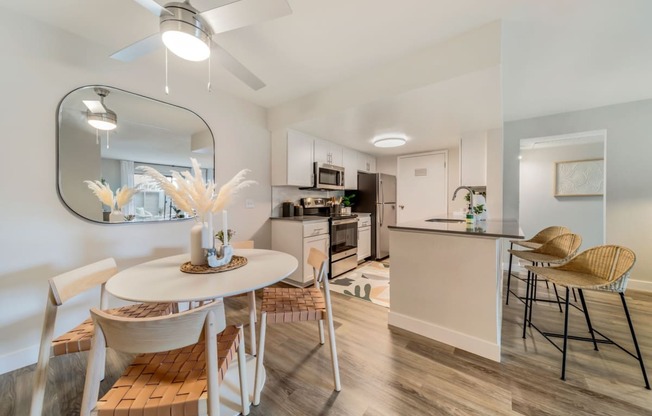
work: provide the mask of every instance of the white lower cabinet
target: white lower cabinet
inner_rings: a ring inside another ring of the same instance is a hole
[[[357,251],[358,262],[361,262],[368,257],[371,256],[371,220],[369,215],[364,216],[359,214],[358,231],[358,253]]]
[[[323,252],[328,255],[330,245],[328,220],[306,222],[291,220],[279,220],[272,220],[272,249],[290,254],[297,258],[299,266],[293,273],[283,281],[295,286],[305,287],[313,283],[313,272],[312,267],[307,262],[310,248],[315,248]]]

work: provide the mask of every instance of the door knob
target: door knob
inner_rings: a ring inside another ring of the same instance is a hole
[[[402,209],[404,209],[404,205],[400,205],[398,206]]]

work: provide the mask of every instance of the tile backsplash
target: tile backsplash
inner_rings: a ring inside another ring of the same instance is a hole
[[[344,191],[327,191],[305,190],[299,189],[298,187],[286,186],[272,186],[272,201],[271,208],[272,206],[271,215],[273,217],[278,217],[282,215],[282,211],[281,203],[289,201],[299,205],[301,198],[308,197],[325,198],[344,195]]]

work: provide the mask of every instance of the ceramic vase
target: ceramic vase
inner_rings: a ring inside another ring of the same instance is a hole
[[[206,258],[204,250],[202,246],[202,235],[203,223],[195,223],[191,229],[190,234],[190,261],[192,265],[198,266],[206,264]]]
[[[121,210],[117,209],[113,209],[109,215],[109,222],[111,223],[115,223],[124,222],[124,215]]]

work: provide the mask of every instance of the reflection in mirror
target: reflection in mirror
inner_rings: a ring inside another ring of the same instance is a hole
[[[200,163],[205,179],[214,179],[214,139],[208,126],[198,115],[186,109],[115,88],[87,86],[72,91],[61,101],[58,111],[58,192],[65,205],[76,214],[91,221],[108,223],[112,207],[100,202],[84,181],[99,181],[115,192],[118,188],[133,187],[139,190],[121,210],[120,219],[111,221],[135,222],[173,220],[190,217],[193,213],[186,213],[176,208],[167,196],[139,170],[139,166],[151,166],[172,180],[170,170],[184,171],[190,169],[190,157],[196,158]],[[118,125],[112,130],[99,130],[89,124],[89,120],[108,120],[109,124],[114,121]],[[115,120],[110,112],[115,113]]]

